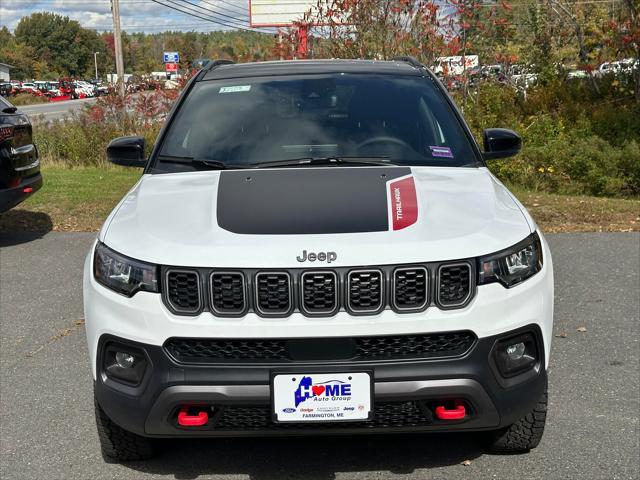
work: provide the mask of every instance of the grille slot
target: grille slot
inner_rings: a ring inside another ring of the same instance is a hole
[[[347,289],[348,301],[348,306],[351,311],[355,313],[374,313],[380,310],[383,306],[383,273],[379,270],[355,270],[348,273]]]
[[[246,292],[244,275],[239,272],[213,272],[210,276],[211,307],[214,312],[219,314],[236,315],[244,313],[247,308]]]
[[[301,275],[301,305],[303,310],[310,314],[330,314],[335,312],[338,306],[338,295],[337,276],[334,272],[328,271],[320,272],[306,272]]]
[[[224,406],[220,417],[213,427],[216,431],[251,430],[255,431],[264,430],[324,430],[328,429],[337,430],[348,428],[406,428],[426,426],[432,423],[429,417],[425,414],[427,406],[420,406],[425,402],[395,402],[391,403],[379,403],[374,406],[373,418],[369,421],[347,422],[303,423],[293,424],[272,422],[270,410],[267,406]]]
[[[291,286],[291,280],[288,272],[261,272],[256,274],[256,307],[259,312],[264,315],[287,315],[292,309]]]
[[[177,313],[190,314],[198,313],[202,307],[200,288],[199,275],[197,271],[172,269],[166,271],[166,297],[171,308]]]
[[[392,360],[414,358],[437,358],[457,356],[464,354],[473,346],[476,338],[471,331],[457,331],[453,332],[411,335],[377,336],[347,338],[339,337],[335,340],[351,342],[353,354],[352,358],[339,358],[340,361]],[[263,363],[267,362],[278,363],[288,363],[297,361],[291,355],[288,339],[225,339],[179,338],[169,338],[165,344],[165,350],[180,363],[208,364],[213,363]],[[327,339],[311,339],[295,339],[297,349],[309,352],[316,351],[320,341],[325,343]],[[326,361],[328,360],[309,356],[304,361]],[[328,347],[322,342],[323,352]]]
[[[427,358],[435,357],[457,356],[466,352],[474,343],[475,337],[471,332],[463,331],[459,332],[452,332],[432,334],[395,336],[367,337],[356,338],[356,350],[358,358],[375,359]]]
[[[185,363],[210,363],[220,360],[259,360],[284,361],[288,360],[286,342],[281,339],[204,339],[172,338],[167,341],[165,348],[177,361]]]
[[[438,283],[438,304],[443,307],[455,307],[463,305],[469,298],[471,294],[471,268],[469,264],[465,263],[450,265],[444,265],[439,268]]]
[[[393,304],[396,309],[401,311],[420,310],[426,307],[428,299],[428,273],[426,268],[420,267],[399,268],[394,271],[393,284]]]

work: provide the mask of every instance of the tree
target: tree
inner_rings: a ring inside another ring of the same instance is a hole
[[[618,55],[627,56],[636,59],[636,65],[632,72],[636,102],[640,105],[640,63],[640,25],[640,6],[636,0],[624,0],[623,7],[618,16],[611,19],[607,24],[605,30],[607,46],[613,49],[613,54],[617,57]]]
[[[367,58],[388,59],[395,56],[412,55],[430,64],[443,48],[444,42],[440,32],[439,5],[433,0],[319,0],[313,11],[308,13],[301,24],[319,25],[316,29],[321,40],[314,43],[314,47],[320,56],[343,58]],[[295,41],[295,35],[289,30],[285,40],[290,43]],[[290,52],[296,50],[287,48]]]
[[[33,49],[38,60],[46,62],[52,70],[73,76],[82,76],[89,70],[93,60],[93,53],[101,45],[97,33],[92,30],[82,28],[79,23],[64,16],[48,12],[39,12],[27,17],[23,17],[19,22],[15,30],[15,39],[20,43]]]

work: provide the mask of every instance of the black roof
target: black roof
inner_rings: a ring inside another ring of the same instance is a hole
[[[283,75],[338,73],[360,73],[423,76],[424,72],[407,62],[401,61],[355,60],[336,60],[307,60],[273,61],[263,62],[219,65],[205,73],[201,80]]]

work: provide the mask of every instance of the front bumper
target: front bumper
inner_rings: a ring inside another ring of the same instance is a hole
[[[162,347],[138,343],[107,335],[100,337],[95,390],[98,402],[107,415],[122,428],[146,436],[170,437],[191,436],[240,436],[360,433],[444,430],[491,430],[512,424],[532,410],[545,389],[547,381],[542,333],[536,325],[527,326],[495,336],[478,339],[472,348],[462,357],[445,359],[361,362],[272,365],[186,365],[175,362]],[[271,422],[270,399],[270,379],[273,372],[347,372],[368,371],[372,373],[374,394],[374,415],[370,421],[353,423],[281,424]],[[536,340],[539,357],[535,367],[505,381],[496,368],[492,353],[498,341],[523,332],[531,332]],[[143,351],[148,363],[141,384],[136,387],[128,386],[109,377],[101,368],[104,346],[116,343]],[[202,427],[184,428],[177,425],[177,412],[182,405],[199,405],[213,408],[209,422]],[[439,421],[429,414],[434,403],[453,399],[465,401],[469,414],[461,421]]]

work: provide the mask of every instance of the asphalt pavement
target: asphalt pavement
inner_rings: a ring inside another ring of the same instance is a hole
[[[298,477],[306,480],[411,478],[416,479],[640,479],[639,431],[640,233],[549,234],[556,275],[556,336],[553,344],[550,371],[550,404],[546,432],[540,446],[526,455],[494,455],[483,452],[473,434],[435,434],[287,439],[236,439],[164,441],[162,455],[151,461],[122,465],[106,463],[101,456],[93,418],[92,385],[84,335],[81,287],[82,263],[95,234],[51,232],[41,237],[0,234],[0,478],[5,479],[143,479],[150,478],[279,480]]]
[[[70,100],[38,104],[25,106],[21,106],[20,110],[27,114],[33,122],[60,120],[71,115],[74,112],[80,111],[85,106],[95,102],[97,98],[86,98],[84,99]]]

